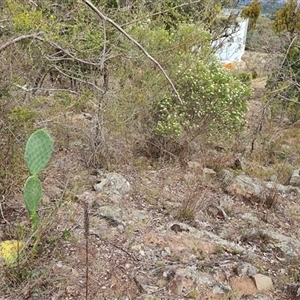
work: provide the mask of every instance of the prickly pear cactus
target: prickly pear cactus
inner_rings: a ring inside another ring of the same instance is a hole
[[[28,178],[25,183],[24,188],[24,192],[23,194],[26,207],[30,215],[34,214],[37,210],[37,209],[42,197],[42,187],[41,183],[39,179],[36,175],[33,175]]]
[[[42,186],[40,181],[37,175],[42,171],[49,161],[51,157],[53,151],[53,147],[54,143],[49,134],[43,129],[39,129],[31,135],[27,142],[25,150],[25,160],[31,175],[26,181],[24,187],[23,195],[26,207],[29,213],[30,217],[34,230],[38,229],[39,218],[37,213],[37,209],[42,197]]]
[[[50,160],[52,154],[53,148],[53,141],[48,133],[43,129],[39,129],[31,135],[27,142],[25,150],[25,160],[31,175],[36,175],[41,172]]]

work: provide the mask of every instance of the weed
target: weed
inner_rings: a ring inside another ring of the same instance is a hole
[[[198,184],[196,184],[196,185],[187,191],[184,197],[184,199],[181,206],[178,211],[177,216],[177,218],[181,221],[187,221],[192,222],[195,218],[195,214],[199,211],[205,209],[207,202],[208,196],[207,198],[208,190]]]
[[[279,196],[280,196],[280,192],[274,187],[275,188],[271,188],[266,191],[266,197],[263,204],[264,205],[268,208],[270,208],[274,207],[274,206],[278,200]]]
[[[161,267],[165,266],[165,262],[163,261],[157,261],[156,264],[157,267]]]
[[[192,249],[194,253],[195,254],[197,259],[201,261],[206,259],[207,256],[206,255],[201,249],[199,250],[198,248],[194,247],[192,248],[194,249]]]
[[[243,252],[243,250],[235,248],[233,248],[231,252],[234,256],[235,255],[242,254]]]
[[[71,237],[71,233],[69,229],[64,229],[62,233],[63,238],[66,240],[67,240]]]
[[[214,250],[213,253],[216,254],[222,254],[224,251],[223,246],[219,245],[217,245]]]
[[[197,297],[200,296],[200,293],[198,289],[193,289],[187,293],[186,296],[188,298],[195,299],[199,298]]]

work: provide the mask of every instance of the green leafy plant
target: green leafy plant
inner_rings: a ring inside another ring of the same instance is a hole
[[[39,222],[39,218],[37,213],[37,209],[42,197],[42,186],[40,181],[38,175],[45,167],[49,161],[52,155],[54,142],[48,133],[43,129],[39,129],[32,134],[28,140],[26,145],[25,152],[25,160],[29,170],[30,175],[26,181],[24,187],[23,195],[26,207],[29,213],[31,222],[34,230],[37,230]]]
[[[194,136],[204,131],[207,133],[215,133],[229,134],[239,131],[245,123],[245,116],[247,109],[247,99],[250,94],[250,88],[235,78],[232,74],[225,70],[216,62],[207,63],[199,60],[188,68],[182,64],[177,66],[178,78],[177,87],[182,99],[181,104],[173,95],[166,95],[158,104],[158,108],[156,112],[158,120],[156,128],[157,134],[167,137],[173,138],[177,138],[188,132],[192,133]]]

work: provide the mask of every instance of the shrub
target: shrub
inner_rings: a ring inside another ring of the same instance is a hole
[[[131,130],[139,141],[137,146],[145,155],[155,157],[167,155],[174,158],[182,152],[186,153],[190,149],[190,142],[193,138],[202,134],[210,135],[217,133],[231,135],[238,131],[245,123],[244,119],[247,108],[247,99],[250,94],[250,87],[240,81],[247,81],[246,75],[242,80],[235,78],[238,76],[224,69],[216,60],[211,44],[210,34],[198,25],[182,23],[178,25],[176,29],[167,30],[163,27],[151,28],[151,22],[146,20],[142,23],[132,25],[129,32],[160,63],[173,82],[180,95],[182,101],[179,100],[170,88],[167,82],[153,62],[140,55],[139,51],[127,41],[121,41],[122,49],[129,53],[131,59],[121,57],[112,61],[111,68],[115,70],[114,74],[119,78],[120,89],[119,100],[110,103],[111,109],[107,106],[105,119],[110,123],[118,124],[125,123],[124,130]],[[115,114],[110,115],[113,110]]]
[[[290,48],[287,55],[284,58],[283,63],[280,64],[280,67],[269,76],[266,87],[271,93],[272,99],[273,99],[271,107],[274,114],[281,114],[281,116],[286,116],[293,122],[299,121],[300,116],[299,111],[299,90],[300,74],[299,69],[300,65],[299,61],[300,57],[300,43]]]
[[[249,97],[250,91],[249,87],[243,84],[231,74],[214,61],[208,64],[200,60],[194,63],[191,67],[186,68],[182,65],[178,65],[177,76],[177,87],[182,98],[182,102],[172,95],[166,94],[157,104],[155,113],[157,118],[156,134],[171,138],[177,138],[181,137],[186,133],[196,134],[205,132],[207,134],[213,133],[226,134],[231,134],[238,131],[245,123],[245,114],[247,110],[247,97]]]

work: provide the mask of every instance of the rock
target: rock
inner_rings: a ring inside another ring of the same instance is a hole
[[[244,174],[240,174],[231,180],[232,181],[226,180],[230,183],[226,186],[225,184],[225,191],[234,196],[238,196],[246,200],[253,201],[260,203],[265,204],[270,208],[276,201],[277,197],[283,194],[288,194],[298,196],[296,195],[300,195],[300,189],[295,186],[286,186],[270,181],[261,181],[256,178],[252,178]]]
[[[252,277],[253,276],[257,273],[257,268],[252,265],[248,263],[244,262],[242,262],[237,265],[235,269],[235,272],[239,277],[246,276]]]
[[[100,206],[98,210],[100,217],[104,218],[105,219],[112,225],[117,225],[121,224],[121,218],[123,214],[122,210],[119,208],[108,206]]]
[[[297,196],[300,195],[300,188],[296,187],[297,186],[288,185],[286,186],[278,183],[272,182],[268,181],[270,182],[264,182],[265,185],[269,193],[270,194],[278,192],[282,194],[285,194]]]
[[[294,170],[290,180],[289,184],[293,186],[300,187],[300,170],[298,169],[299,170]]]
[[[267,291],[273,288],[273,286],[272,279],[269,277],[261,274],[257,274],[253,276],[254,281],[256,286],[259,291]]]
[[[107,173],[102,176],[101,181],[94,185],[94,187],[95,191],[103,194],[115,202],[119,202],[121,200],[126,196],[127,196],[130,190],[131,189],[130,184],[122,175],[115,173]]]
[[[262,230],[261,232],[270,239],[272,240],[275,246],[276,247],[281,250],[284,255],[289,257],[292,258],[297,257],[300,253],[300,241],[293,237],[289,237],[269,230]]]
[[[144,245],[151,245],[152,248],[155,244],[155,248],[162,248],[169,247],[172,255],[176,255],[181,261],[186,263],[191,262],[195,259],[195,255],[187,254],[193,252],[195,248],[204,255],[208,255],[215,252],[216,247],[230,249],[239,253],[244,253],[245,249],[240,245],[234,242],[227,241],[226,239],[222,239],[220,236],[213,233],[207,230],[199,230],[193,227],[180,222],[176,222],[183,230],[177,233],[170,228],[175,223],[169,223],[168,230],[163,227],[161,228],[157,228],[157,233],[151,232],[144,234]]]
[[[278,175],[276,174],[274,174],[270,176],[267,181],[276,182],[277,182],[278,178]]]
[[[204,168],[203,171],[203,180],[209,182],[211,182],[212,179],[215,178],[217,173],[212,169],[208,168]]]
[[[185,268],[179,268],[175,271],[175,275],[174,277],[170,282],[168,287],[170,291],[174,294],[179,295],[183,292],[187,293],[186,292],[196,288],[200,288],[198,289],[201,290],[201,286],[205,285],[209,286],[213,286],[216,282],[212,276],[204,272],[201,272],[197,270],[196,266],[189,266]]]
[[[213,177],[217,174],[216,173],[213,169],[208,168],[204,168],[203,170],[203,174],[206,176]]]
[[[300,188],[293,186],[290,185],[286,186],[282,186],[282,192],[288,195],[299,196],[300,194]],[[278,184],[277,187],[279,186]]]
[[[226,187],[232,182],[234,178],[234,174],[230,171],[225,169],[221,171],[220,171],[218,175],[219,178],[225,187]]]
[[[214,294],[219,294],[221,295],[226,294],[231,291],[231,287],[227,285],[220,283],[218,283],[214,285],[212,290]]]
[[[230,283],[230,285],[233,291],[243,295],[252,295],[256,293],[257,293],[257,289],[252,279],[247,276],[245,277],[231,277],[229,281]]]
[[[242,197],[243,198],[250,201],[261,202],[262,199],[265,199],[265,188],[261,181],[255,178],[252,178],[243,174],[236,176],[232,181],[226,188],[226,190],[229,194]]]

